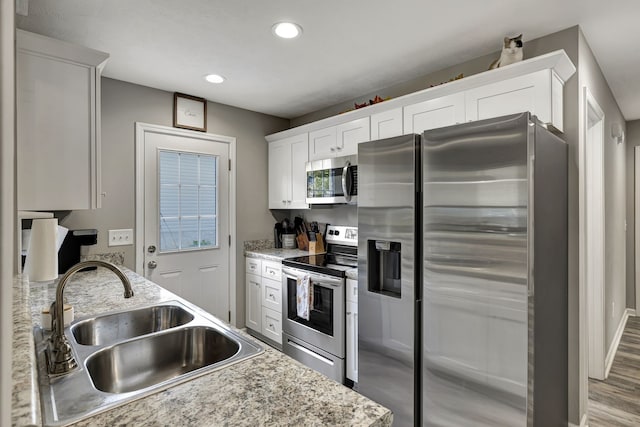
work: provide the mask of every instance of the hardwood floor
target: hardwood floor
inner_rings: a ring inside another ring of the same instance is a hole
[[[604,381],[589,379],[589,427],[640,426],[640,317],[629,317],[608,378]]]

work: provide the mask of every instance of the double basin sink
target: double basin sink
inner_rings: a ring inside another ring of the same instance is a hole
[[[228,326],[194,306],[176,301],[171,301],[132,310],[115,312],[76,321],[64,330],[72,347],[79,367],[72,372],[59,376],[48,376],[45,351],[49,334],[39,328],[34,329],[38,362],[38,369],[44,425],[62,425],[94,415],[105,410],[145,396],[211,371],[248,358],[260,353],[264,350],[258,345],[234,332]]]

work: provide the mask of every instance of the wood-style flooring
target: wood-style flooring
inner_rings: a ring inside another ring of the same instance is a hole
[[[640,317],[629,317],[608,377],[605,381],[589,379],[589,427],[595,427],[640,426]]]

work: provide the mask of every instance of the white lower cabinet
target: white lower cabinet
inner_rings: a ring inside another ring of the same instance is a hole
[[[282,288],[281,263],[275,261],[246,258],[246,327],[260,338],[266,338],[279,345],[282,345]]]
[[[246,327],[258,331],[261,329],[262,310],[261,297],[261,277],[256,275],[247,273],[246,276]]]
[[[347,279],[346,314],[346,377],[354,382],[358,382],[358,304],[357,300],[358,288],[358,284],[357,280]]]
[[[263,307],[262,322],[262,327],[261,331],[264,336],[280,344],[282,343],[282,316],[280,312]]]

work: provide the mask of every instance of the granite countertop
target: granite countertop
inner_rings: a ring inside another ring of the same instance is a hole
[[[282,261],[283,259],[309,255],[309,252],[298,249],[269,248],[271,249],[268,249],[245,250],[245,257],[257,258],[275,261]]]
[[[232,425],[273,425],[390,426],[393,417],[389,410],[316,372],[264,344],[265,351],[259,355],[219,370],[213,371],[189,381],[110,410],[74,424],[82,426],[141,425],[187,425],[191,426]],[[17,278],[14,284],[14,319],[13,386],[12,425],[41,425],[41,420],[31,327],[39,325],[41,307],[49,305],[55,294],[55,283],[43,284],[29,284]],[[103,268],[96,271],[79,273],[67,284],[65,295],[67,302],[74,306],[77,318],[104,312],[142,306],[163,301],[175,300],[182,301],[179,297],[131,271],[123,269],[131,281],[136,296],[129,299],[122,298],[122,285],[112,273]],[[256,341],[243,332],[233,328],[237,332],[251,340]]]

